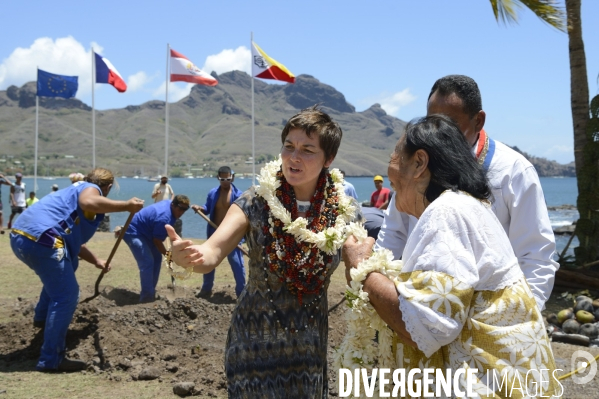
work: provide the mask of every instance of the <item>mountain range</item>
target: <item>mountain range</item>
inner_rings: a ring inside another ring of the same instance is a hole
[[[377,103],[358,113],[339,91],[309,75],[298,75],[295,84],[268,84],[255,79],[255,137],[256,171],[267,161],[277,156],[281,147],[281,131],[288,119],[303,108],[318,104],[343,128],[343,140],[333,167],[344,169],[349,176],[369,176],[386,173],[389,157],[407,122],[389,115]],[[187,97],[169,105],[169,176],[179,176],[188,173],[196,175],[213,174],[221,165],[230,165],[238,174],[252,171],[251,112],[251,77],[244,72],[233,71],[219,75],[213,74],[220,83],[214,87],[195,85]],[[155,100],[119,109],[96,111],[96,165],[111,169],[118,175],[155,175],[163,173],[165,148],[165,102]],[[92,166],[92,108],[77,99],[46,98],[39,97],[39,120],[38,175],[67,175],[74,171],[87,172]],[[0,93],[0,171],[10,172],[16,168],[28,174],[33,173],[36,82],[28,82],[21,87],[11,86]],[[574,176],[574,164],[565,165],[524,154],[535,165],[540,176]]]

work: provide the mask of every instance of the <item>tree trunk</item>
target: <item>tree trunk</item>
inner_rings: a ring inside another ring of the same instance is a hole
[[[597,144],[591,131],[595,123],[589,120],[589,98],[585,51],[582,37],[581,10],[581,0],[566,0],[566,7],[568,24],[569,50],[571,77],[571,100],[574,140],[574,152],[577,176],[578,192],[577,206],[580,214],[580,218],[577,224],[576,233],[580,243],[579,247],[575,249],[576,263],[580,265],[594,261],[599,253],[599,204],[597,150]]]

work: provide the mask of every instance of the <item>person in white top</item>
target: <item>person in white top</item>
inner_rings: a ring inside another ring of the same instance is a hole
[[[491,187],[493,196],[492,209],[506,232],[525,277],[541,310],[549,297],[553,288],[556,270],[560,267],[553,259],[555,251],[555,239],[551,226],[540,182],[534,166],[520,154],[503,144],[488,137],[483,129],[486,115],[482,108],[482,102],[479,89],[474,79],[461,75],[450,75],[438,80],[432,87],[427,106],[427,115],[442,114],[450,117],[456,122],[470,145],[473,153],[485,171]],[[391,250],[396,258],[401,258],[408,237],[417,221],[415,218],[400,212],[395,208],[395,195],[387,211],[374,249],[383,248]]]
[[[174,192],[172,188],[168,182],[168,176],[162,176],[160,183],[155,184],[152,194],[151,198],[154,199],[154,203],[164,200],[174,200]]]
[[[11,205],[11,213],[8,224],[8,228],[11,229],[13,219],[17,214],[21,214],[27,207],[26,201],[25,184],[22,180],[22,173],[16,173],[15,176],[16,181],[12,186],[10,191]]]
[[[395,280],[377,270],[367,273],[351,273],[354,266],[364,271],[385,264],[389,250],[384,250],[366,264],[360,263],[370,255],[374,241],[370,236],[360,243],[352,237],[348,238],[342,251],[348,282],[355,288],[358,279],[362,281],[362,290],[381,319],[396,333],[392,339],[394,362],[388,365],[416,377],[413,386],[430,384],[434,379],[417,376],[425,370],[437,369],[446,380],[454,376],[454,397],[466,396],[455,388],[468,385],[469,397],[559,397],[564,389],[555,377],[556,366],[541,314],[502,225],[492,210],[490,199],[492,190],[483,170],[470,154],[470,146],[455,123],[446,115],[430,115],[408,124],[390,159],[387,175],[396,188],[395,203],[397,209],[419,219],[405,245],[403,263]],[[507,388],[522,387],[522,391],[513,395]],[[470,374],[466,381],[458,375]]]
[[[3,225],[3,208],[1,191],[2,185],[12,186],[12,184],[8,178],[6,177],[1,173],[0,174],[0,234],[4,234]]]

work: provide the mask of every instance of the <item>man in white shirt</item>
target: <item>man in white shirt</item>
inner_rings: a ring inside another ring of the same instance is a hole
[[[174,192],[172,188],[168,182],[168,176],[162,176],[160,183],[155,184],[152,194],[151,198],[154,199],[154,203],[166,200],[174,200]]]
[[[22,174],[19,172],[15,174],[16,182],[12,185],[10,193],[11,205],[11,213],[8,224],[8,228],[11,229],[13,219],[17,214],[21,214],[27,207],[26,201],[25,184],[22,180]]]
[[[472,147],[473,154],[485,170],[494,196],[492,209],[507,234],[520,266],[533,293],[538,306],[542,310],[551,293],[554,284],[555,274],[559,266],[553,259],[555,251],[555,239],[550,222],[541,185],[535,169],[523,156],[505,145],[488,137],[483,129],[486,117],[478,87],[474,79],[461,75],[450,75],[436,81],[431,90],[427,106],[427,115],[444,114],[455,121]],[[407,239],[417,221],[414,217],[401,213],[396,209],[394,196],[385,214],[385,218],[378,237],[375,248],[386,248],[392,251],[397,259],[402,256]]]
[[[1,190],[2,185],[6,185],[12,187],[12,184],[8,178],[6,177],[1,173],[0,174],[0,234],[4,234],[3,223],[3,208]]]

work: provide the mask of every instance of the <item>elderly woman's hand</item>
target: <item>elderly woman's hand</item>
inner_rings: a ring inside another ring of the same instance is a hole
[[[351,282],[350,269],[356,267],[361,261],[370,257],[375,242],[373,238],[367,237],[361,244],[352,234],[346,241],[342,249],[342,256],[346,269],[345,273],[348,285]]]

